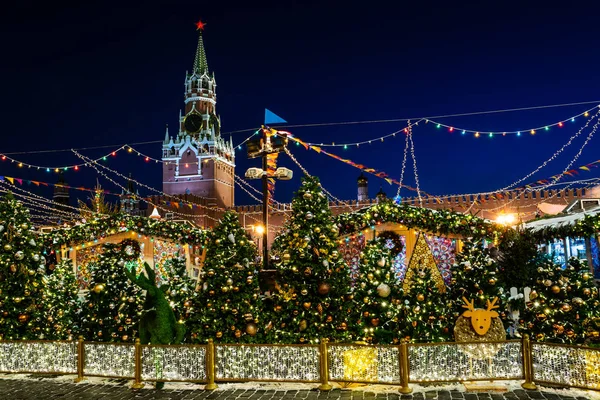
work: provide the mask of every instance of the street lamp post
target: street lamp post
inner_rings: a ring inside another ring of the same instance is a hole
[[[287,144],[287,138],[276,131],[262,125],[261,129],[262,133],[262,138],[251,140],[247,142],[247,152],[249,158],[262,157],[262,169],[258,168],[249,168],[246,172],[245,176],[249,179],[262,179],[263,202],[262,209],[263,230],[262,237],[263,238],[262,245],[262,269],[267,271],[268,267],[268,208],[269,202],[268,179],[270,177],[281,180],[287,180],[291,179],[293,175],[292,171],[286,168],[279,167],[272,176],[268,176],[268,155],[280,152]]]

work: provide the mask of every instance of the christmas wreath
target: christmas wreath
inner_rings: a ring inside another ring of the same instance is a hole
[[[400,254],[403,249],[403,244],[401,238],[399,234],[393,231],[383,231],[378,233],[377,237],[382,239],[390,250],[391,254],[394,258],[399,254]]]
[[[139,242],[135,240],[131,239],[125,239],[119,243],[121,253],[123,254],[123,259],[126,261],[133,261],[139,258],[141,252],[141,248]]]

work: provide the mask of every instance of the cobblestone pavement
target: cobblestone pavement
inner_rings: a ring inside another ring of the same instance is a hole
[[[586,400],[592,397],[569,396],[569,390],[562,394],[558,394],[547,391],[534,391],[516,390],[504,393],[466,393],[455,390],[434,390],[405,395],[394,393],[378,393],[360,390],[335,389],[329,392],[320,392],[316,390],[277,390],[237,389],[208,391],[202,390],[200,385],[197,389],[171,389],[167,388],[159,391],[152,389],[131,390],[127,381],[120,384],[106,384],[57,382],[50,379],[13,379],[2,377],[0,381],[0,399],[21,400],[44,400],[49,399],[78,400],[99,399],[116,400],[141,399],[184,400],[204,399],[211,400],[343,400],[530,400]]]

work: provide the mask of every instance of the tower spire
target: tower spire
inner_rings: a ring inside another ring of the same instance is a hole
[[[193,73],[197,73],[197,74],[201,75],[208,72],[207,60],[205,51],[203,43],[202,33],[206,24],[199,20],[196,24],[197,30],[199,34],[198,37],[198,41],[197,48],[194,61],[193,69]]]

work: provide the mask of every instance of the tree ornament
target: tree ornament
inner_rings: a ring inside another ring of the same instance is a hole
[[[282,259],[284,263],[288,263],[290,261],[291,257],[289,253],[284,253],[282,257]]]
[[[381,297],[385,298],[389,296],[391,294],[391,290],[390,286],[384,283],[382,283],[378,286],[377,287],[377,294]]]
[[[16,273],[17,272],[17,268],[16,265],[12,264],[11,263],[10,270],[12,273]]]
[[[246,280],[246,284],[251,285],[253,281],[253,277],[252,276],[248,276]]]
[[[233,284],[233,280],[230,278],[229,277],[226,281],[227,285],[231,285]]]
[[[4,246],[4,250],[7,251],[8,251],[12,250],[12,246],[9,244],[5,244]]]
[[[309,302],[304,302],[303,305],[304,309],[308,310],[309,308],[310,310],[311,304],[310,302]]]
[[[488,281],[489,284],[491,285],[495,285],[496,283],[496,279],[492,278],[491,277]]]
[[[556,294],[560,293],[561,289],[559,286],[555,285],[551,287],[551,289],[554,294]]]
[[[221,290],[223,293],[227,293],[229,290],[230,289],[226,286],[223,286],[221,289]]]
[[[245,330],[247,334],[251,336],[255,336],[257,333],[257,329],[258,331],[257,325],[253,322],[247,324]]]
[[[229,241],[231,241],[234,245],[235,243],[235,237],[233,233],[229,233],[227,237]]]
[[[311,220],[313,219],[313,214],[311,212],[307,212],[306,215],[306,219]]]
[[[421,302],[425,300],[425,296],[423,294],[419,293],[416,297],[417,301],[420,301]]]
[[[24,314],[19,314],[18,319],[19,322],[22,323],[26,323],[28,321],[29,317],[28,315]]]
[[[583,292],[584,294],[585,295],[589,297],[591,294],[591,290],[588,288],[584,288]]]
[[[548,280],[544,280],[543,285],[544,283],[544,286],[548,287],[552,286],[552,282],[553,283],[551,280],[547,279]]]
[[[222,242],[221,241],[220,239],[215,239],[215,244],[218,245]],[[222,336],[222,333],[221,334]]]
[[[327,295],[330,291],[331,287],[329,283],[325,282],[321,282],[318,287],[318,293],[321,295]]]
[[[104,289],[104,285],[102,284],[97,284],[93,289],[94,293],[98,294],[102,292]]]
[[[312,269],[309,267],[307,267],[304,271],[304,275],[307,276],[311,276],[312,274]]]
[[[312,194],[310,192],[306,192],[303,194],[303,198],[306,200],[311,200],[312,198]]]
[[[314,228],[313,231],[318,234],[319,233],[321,232],[320,226],[319,228],[318,226]]]
[[[569,304],[566,303],[561,305],[561,310],[564,312],[569,312],[572,308],[573,307]]]
[[[33,238],[29,240],[29,244],[32,246],[36,246],[36,243],[34,239]]]
[[[222,338],[223,334],[221,331],[217,331],[215,335],[218,339]]]
[[[371,322],[371,326],[372,324],[375,328],[376,327],[378,326],[380,321],[379,318],[372,318],[370,322]]]
[[[384,267],[386,263],[386,259],[384,258],[382,258],[377,261],[377,265],[380,267]]]
[[[308,294],[308,290],[304,288],[301,290],[301,294],[303,295],[307,295]]]
[[[532,300],[536,299],[538,296],[537,292],[534,290],[535,291],[531,291],[529,297]]]
[[[307,321],[303,319],[299,323],[299,331],[301,332],[307,329]]]

